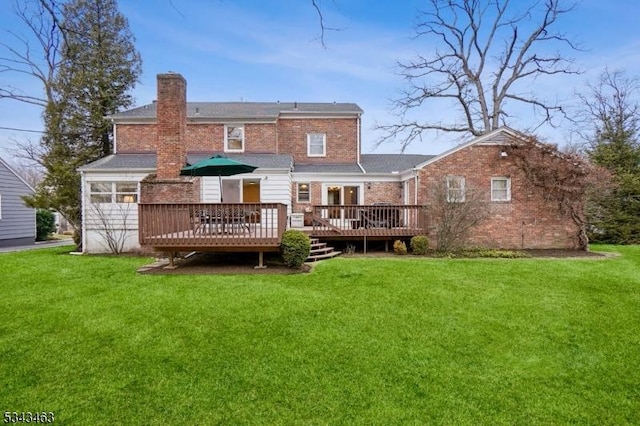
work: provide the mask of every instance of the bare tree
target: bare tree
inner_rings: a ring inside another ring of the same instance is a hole
[[[629,76],[622,70],[611,71],[606,69],[599,77],[595,84],[591,83],[587,84],[587,93],[576,93],[581,105],[576,131],[586,143],[587,149],[591,151],[603,144],[609,143],[617,139],[630,140],[637,145],[640,134],[640,81],[638,77]]]
[[[86,221],[89,223],[89,228],[99,234],[108,250],[114,254],[118,254],[124,251],[129,234],[134,230],[129,219],[132,209],[135,208],[135,204],[125,203],[106,204],[96,203],[87,203],[90,207],[87,213]]]
[[[43,170],[30,162],[28,163],[23,159],[19,160],[12,161],[12,167],[32,188],[36,188],[43,178]]]
[[[434,224],[436,232],[436,251],[447,252],[463,249],[468,242],[469,236],[472,229],[483,221],[488,216],[488,207],[485,198],[480,191],[461,185],[451,187],[446,178],[442,180],[432,187],[427,205],[425,207]]]
[[[37,1],[14,2],[15,15],[27,30],[26,34],[5,30],[5,35],[0,42],[0,73],[27,76],[38,82],[43,90],[39,93],[28,93],[8,85],[0,86],[0,99],[9,99],[42,107],[44,109],[54,98],[53,80],[57,69],[61,62],[60,50],[63,39],[62,32],[59,31],[57,13],[59,8],[55,0],[37,0]]]
[[[399,139],[403,150],[416,139],[421,140],[424,132],[431,131],[457,132],[462,134],[481,135],[509,123],[508,106],[512,104],[526,104],[542,115],[539,125],[546,123],[553,124],[552,119],[558,114],[567,117],[559,102],[540,99],[528,87],[535,79],[545,76],[580,73],[573,67],[571,59],[560,53],[559,49],[565,46],[575,51],[579,47],[563,34],[555,31],[555,25],[562,16],[574,9],[571,5],[563,7],[564,0],[533,0],[525,9],[517,10],[516,6],[523,3],[506,0],[430,0],[430,9],[421,13],[416,29],[416,39],[425,39],[438,45],[427,55],[419,55],[413,60],[398,64],[400,75],[407,81],[407,86],[393,103],[400,123],[378,126],[386,134],[380,142]],[[456,111],[459,117],[450,122],[414,113],[427,104],[433,104]]]

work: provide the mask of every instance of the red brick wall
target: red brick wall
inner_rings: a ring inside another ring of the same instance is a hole
[[[181,75],[170,73],[157,75],[158,92],[157,111],[157,175],[160,180],[179,178],[181,168],[186,164],[186,149],[185,145],[186,125],[186,81]]]
[[[164,180],[160,179],[155,175],[150,175],[140,182],[140,203],[199,203],[201,200],[201,178],[197,177],[190,177],[182,176],[178,179],[170,179]]]
[[[577,242],[573,239],[578,229],[569,217],[560,213],[554,204],[545,203],[540,194],[529,183],[510,158],[502,158],[500,154],[501,150],[499,146],[472,146],[459,151],[427,166],[419,175],[419,204],[425,204],[433,188],[448,175],[464,176],[466,189],[473,188],[484,192],[489,203],[489,216],[484,222],[474,229],[470,244],[485,247],[508,248],[516,249],[527,248],[573,248]],[[511,181],[511,202],[490,202],[491,177],[509,177]],[[435,245],[435,230],[430,228],[430,238]]]
[[[193,123],[188,123],[186,131],[185,143],[187,152],[222,152],[224,144],[224,126],[221,124],[201,123],[197,124]]]
[[[264,124],[245,124],[245,152],[266,153],[277,153],[277,132],[275,123],[266,123]]]
[[[157,137],[156,130],[156,123],[151,124],[118,124],[116,127],[116,148],[118,153],[131,152],[156,152]]]
[[[364,203],[367,204],[380,203],[403,204],[402,187],[400,182],[373,182],[369,183],[365,182],[364,189]]]
[[[352,163],[357,160],[357,119],[282,119],[278,121],[278,144],[280,153],[293,155],[294,161],[302,163]],[[326,157],[307,157],[307,133],[326,133]]]
[[[224,124],[200,123],[187,123],[184,144],[187,152],[224,152]],[[118,152],[155,152],[157,143],[156,124],[118,124],[117,129],[117,146]],[[262,123],[260,124],[245,124],[245,152],[264,153],[276,153],[277,135],[275,123]]]
[[[187,126],[186,143],[185,141],[187,151],[218,152],[224,152],[224,124],[190,123]],[[268,123],[252,124],[244,124],[245,134],[245,148],[244,152],[265,153],[276,153],[276,127],[275,123]]]

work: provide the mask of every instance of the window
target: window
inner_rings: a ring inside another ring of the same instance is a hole
[[[313,157],[324,157],[326,154],[326,134],[322,133],[308,133],[307,136],[307,140],[308,156]]]
[[[138,199],[137,189],[138,185],[137,182],[91,182],[89,188],[89,195],[91,203],[136,203]]]
[[[465,202],[465,178],[461,176],[448,176],[446,179],[446,196],[448,202]]]
[[[240,125],[225,125],[225,151],[244,151],[244,126]]]
[[[300,202],[310,202],[310,184],[308,183],[298,183],[297,188],[297,201]]]
[[[137,186],[138,186],[136,182],[115,182],[116,199],[116,203],[137,203]]]
[[[98,183],[90,183],[90,199],[92,203],[111,203],[113,199],[112,196],[112,182],[100,182]]]
[[[505,177],[495,177],[491,179],[491,201],[510,201],[511,197],[511,190],[510,179]]]

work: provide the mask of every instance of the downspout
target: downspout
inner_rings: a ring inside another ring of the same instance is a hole
[[[87,201],[85,195],[85,172],[80,170],[81,180],[81,217],[82,243],[81,241],[82,247],[82,253],[87,253],[87,242],[86,221],[86,217],[85,210]]]
[[[358,114],[357,119],[357,127],[356,131],[357,145],[357,161],[358,165],[360,164],[361,146],[361,114]]]
[[[414,204],[417,205],[418,203],[418,183],[419,179],[418,172],[416,169],[413,169],[414,177]]]
[[[279,149],[279,118],[280,120],[279,114],[276,118],[275,125],[275,138],[276,150],[276,154],[280,154]]]
[[[111,120],[113,127],[113,152],[114,154],[117,153],[117,127],[114,120],[113,119]]]

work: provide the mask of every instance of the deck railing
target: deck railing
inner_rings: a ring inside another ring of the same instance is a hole
[[[224,248],[228,249],[239,248],[259,248],[278,247],[287,223],[287,206],[280,203],[190,203],[188,204],[139,204],[139,241],[141,245],[159,248]]]
[[[320,236],[324,235],[341,236],[408,236],[426,234],[427,230],[427,216],[423,206],[417,205],[384,205],[317,205],[313,207],[313,234]]]

